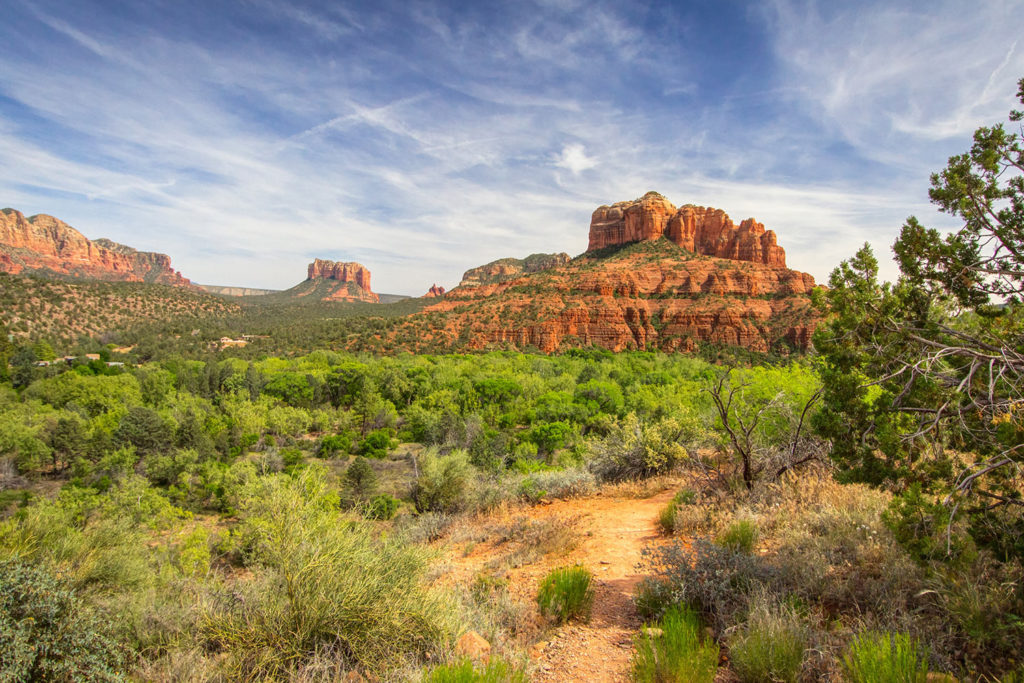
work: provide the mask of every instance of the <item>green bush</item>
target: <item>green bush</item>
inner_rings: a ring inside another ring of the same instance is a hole
[[[372,466],[365,457],[357,456],[346,470],[343,479],[345,486],[358,498],[368,498],[374,494],[378,486],[378,478]]]
[[[590,468],[601,481],[618,481],[655,475],[669,471],[687,455],[685,449],[678,441],[680,435],[686,431],[676,419],[670,418],[649,422],[643,421],[632,412],[619,422],[614,424],[605,438],[594,442],[591,447],[592,453]]]
[[[412,497],[418,511],[423,512],[429,511],[450,513],[459,511],[466,506],[466,492],[472,472],[467,453],[463,450],[455,450],[444,456],[438,455],[435,449],[427,449],[419,458],[420,474],[413,488]]]
[[[799,615],[794,610],[771,604],[772,596],[766,595],[756,600],[743,630],[734,635],[729,642],[729,657],[731,666],[742,683],[759,683],[763,681],[771,681],[781,683],[796,683],[800,674],[807,639],[806,630]]]
[[[633,679],[641,683],[712,683],[715,679],[719,658],[719,646],[709,639],[705,641],[699,618],[693,610],[679,604],[669,609],[654,629],[647,627],[636,637],[633,664]]]
[[[869,632],[855,636],[843,660],[844,669],[851,683],[920,683],[926,680],[928,672],[925,650],[919,650],[917,641],[904,633]]]
[[[743,552],[748,554],[752,553],[759,534],[756,524],[751,520],[738,520],[729,525],[718,538],[718,542],[722,547],[739,552]]]
[[[369,433],[359,445],[358,452],[365,457],[380,459],[386,457],[388,452],[393,446],[391,429],[379,429]]]
[[[380,520],[386,521],[393,518],[401,504],[401,501],[388,494],[381,494],[376,496],[366,504],[363,515],[369,519]]]
[[[17,561],[0,562],[0,681],[62,681],[81,680],[112,681],[127,680],[123,670],[127,661],[125,649],[116,641],[110,629],[111,621],[89,611],[75,592],[51,574],[37,567]]]
[[[382,538],[372,526],[338,512],[338,497],[328,484],[323,468],[310,466],[294,476],[275,475],[253,479],[241,494],[238,508],[241,522],[235,535],[241,556],[254,577],[235,585],[235,591],[216,595],[212,604],[205,605],[198,629],[201,648],[225,653],[223,675],[230,680],[287,679],[295,663],[342,644],[348,662],[372,669],[391,669],[447,647],[456,629],[454,614],[446,598],[426,585],[425,573],[430,563],[426,551],[392,538]]]
[[[663,535],[669,536],[673,534],[675,530],[678,509],[675,502],[671,501],[659,512],[658,521],[658,526]]]
[[[526,683],[528,679],[523,671],[503,660],[493,658],[481,667],[476,667],[471,660],[464,660],[458,663],[435,667],[425,674],[423,678],[423,683]]]
[[[560,624],[575,618],[588,618],[594,597],[593,582],[593,574],[583,566],[576,566],[557,569],[548,574],[541,582],[537,598],[542,614],[555,619]]]

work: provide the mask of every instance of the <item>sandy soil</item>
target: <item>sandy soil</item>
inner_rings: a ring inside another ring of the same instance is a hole
[[[577,547],[564,553],[554,552],[536,562],[508,570],[509,592],[524,600],[533,601],[540,581],[552,568],[579,563],[593,570],[596,578],[595,596],[590,621],[585,623],[574,622],[546,630],[543,639],[531,648],[529,669],[532,681],[586,681],[593,683],[628,680],[633,637],[642,624],[631,601],[636,587],[643,577],[638,568],[642,547],[663,541],[655,526],[658,513],[671,499],[676,489],[670,488],[648,498],[619,497],[603,495],[580,499],[558,501],[516,511],[508,516],[523,516],[539,521],[547,518],[575,520]],[[450,557],[452,572],[448,578],[467,580],[501,553],[501,546],[484,542],[477,545],[470,552]]]

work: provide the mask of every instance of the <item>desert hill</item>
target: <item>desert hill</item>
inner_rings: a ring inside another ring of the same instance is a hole
[[[460,285],[476,285],[491,284],[509,280],[523,275],[540,272],[566,264],[570,261],[569,255],[565,253],[550,254],[538,253],[521,259],[511,258],[499,259],[466,271],[463,276]]]
[[[90,240],[68,224],[52,216],[41,214],[29,217],[14,209],[6,208],[0,211],[0,271],[15,274],[37,274],[110,281],[143,282],[189,287],[191,283],[172,267],[168,255],[152,252],[143,252],[106,239]]]

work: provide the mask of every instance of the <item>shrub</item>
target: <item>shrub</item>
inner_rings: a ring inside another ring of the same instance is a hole
[[[739,552],[750,554],[753,550],[758,537],[758,530],[756,524],[751,520],[738,520],[729,525],[718,538],[718,543],[724,547]]]
[[[528,679],[523,671],[503,660],[493,658],[480,668],[475,666],[471,660],[464,660],[458,663],[435,667],[425,674],[423,678],[423,683],[526,683]]]
[[[592,572],[580,565],[557,569],[548,574],[541,582],[537,599],[541,612],[563,624],[573,618],[588,618],[594,597]]]
[[[719,657],[719,647],[712,641],[703,641],[701,623],[696,613],[687,607],[678,605],[669,609],[657,626],[660,634],[645,628],[635,640],[636,649],[633,660],[633,679],[642,683],[712,683],[715,678]]]
[[[0,679],[7,681],[127,680],[122,672],[126,662],[125,652],[110,632],[110,621],[88,611],[76,593],[55,577],[42,569],[17,561],[0,562]]]
[[[615,481],[650,476],[669,471],[682,459],[686,457],[686,451],[677,439],[681,431],[680,423],[670,418],[644,424],[635,414],[630,413],[620,423],[613,426],[606,438],[593,442],[590,468],[601,481]]]
[[[660,531],[665,535],[672,535],[675,529],[678,510],[676,503],[673,501],[667,504],[659,513],[658,524]]]
[[[345,485],[357,498],[366,498],[374,494],[378,486],[378,478],[372,466],[365,457],[357,456],[345,471],[344,478]]]
[[[466,491],[472,472],[467,453],[463,450],[455,450],[447,455],[441,456],[433,449],[427,449],[419,458],[420,474],[413,488],[412,497],[418,511],[422,512],[429,511],[450,513],[459,511],[466,506]]]
[[[695,504],[697,497],[696,492],[691,489],[685,488],[678,491],[671,501],[677,505],[691,505]]]
[[[540,471],[531,474],[520,483],[519,492],[522,497],[534,502],[544,497],[553,498],[570,498],[592,494],[596,489],[596,482],[594,476],[586,469],[572,469]]]
[[[922,683],[927,677],[928,670],[924,651],[919,651],[917,642],[908,635],[901,633],[885,633],[869,632],[855,636],[843,660],[844,670],[852,683]]]
[[[690,549],[677,541],[663,546],[643,549],[643,563],[649,575],[640,585],[637,602],[647,615],[653,616],[669,605],[682,602],[694,606],[719,634],[736,622],[739,615],[747,611],[752,593],[757,588],[777,584],[777,572],[758,557],[719,546],[704,538],[697,538]]]
[[[370,432],[359,445],[358,451],[361,455],[372,458],[381,459],[386,457],[388,452],[393,447],[392,438],[390,429],[381,429]]]
[[[277,475],[255,479],[243,490],[238,507],[241,520],[236,536],[242,555],[254,577],[219,595],[205,608],[198,628],[202,648],[226,653],[223,676],[231,680],[285,679],[294,663],[342,643],[345,661],[372,669],[396,667],[448,645],[456,628],[448,601],[425,585],[429,557],[425,551],[392,538],[382,538],[373,527],[338,512],[338,500],[321,467],[309,467],[292,477]]]
[[[388,494],[381,494],[376,496],[368,502],[364,509],[364,516],[370,519],[379,520],[389,520],[393,518],[402,502]]]
[[[758,600],[754,600],[746,626],[729,640],[729,655],[731,666],[743,683],[759,683],[763,681],[773,681],[781,683],[797,683],[807,642],[806,630],[799,615],[793,610],[784,606],[771,605],[772,596],[764,595]]]

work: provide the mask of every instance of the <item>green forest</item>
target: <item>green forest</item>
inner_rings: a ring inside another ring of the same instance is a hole
[[[586,535],[575,522],[543,523],[529,511],[569,501],[664,496],[632,600],[644,624],[628,642],[631,674],[637,681],[805,681],[1024,681],[1024,519],[1022,508],[1024,325],[1024,147],[1000,124],[977,130],[972,147],[931,178],[931,200],[963,225],[951,234],[927,228],[911,217],[893,247],[902,275],[893,283],[878,281],[878,257],[866,246],[838,267],[814,299],[823,317],[810,354],[776,357],[714,347],[697,356],[584,348],[553,355],[512,352],[410,354],[398,348],[343,351],[329,341],[374,330],[422,305],[414,301],[375,306],[216,305],[180,318],[140,321],[131,330],[58,336],[21,326],[3,335],[0,416],[0,681],[350,680],[517,681],[531,675],[530,652],[564,623],[586,623],[601,567],[565,563],[524,591],[515,584],[521,568],[556,566]],[[220,351],[210,347],[219,336],[269,331],[276,341]],[[461,574],[478,547],[500,548],[500,560]],[[464,645],[468,632],[488,642],[489,657],[474,657]]]

